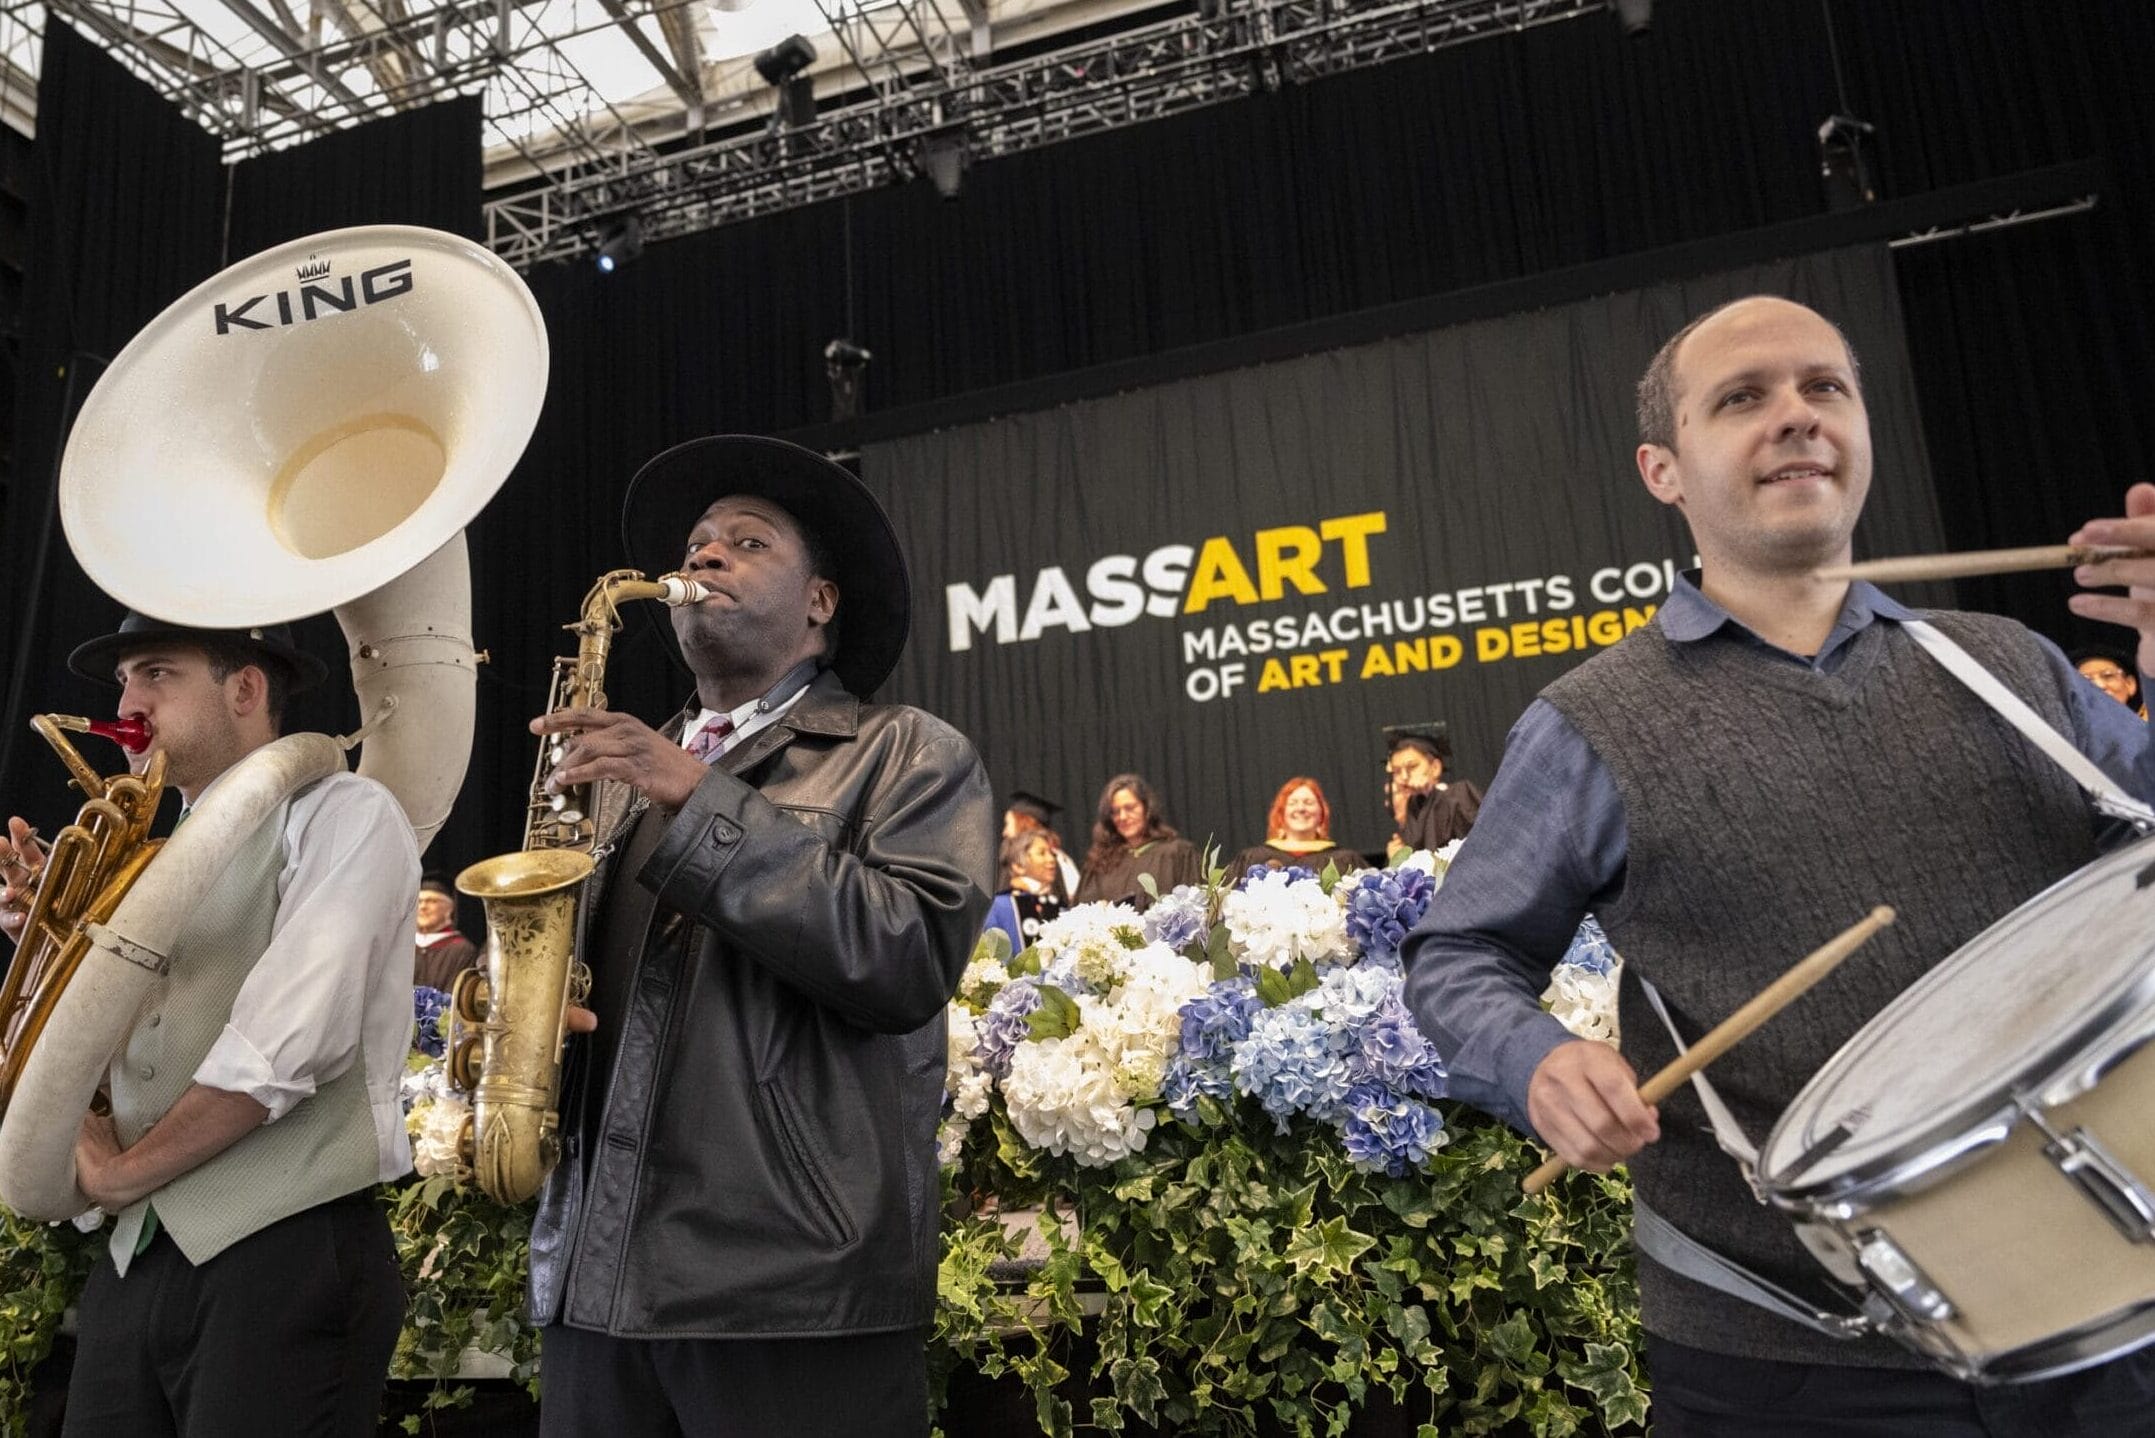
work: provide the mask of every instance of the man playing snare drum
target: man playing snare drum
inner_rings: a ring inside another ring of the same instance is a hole
[[[1840,1045],[1916,978],[2019,903],[2097,856],[2091,805],[2071,779],[1998,718],[1902,628],[1915,614],[1868,584],[1819,580],[1819,567],[1846,562],[1872,474],[1870,430],[1854,355],[1831,322],[1788,300],[1755,296],[1707,313],[1664,345],[1639,385],[1639,470],[1649,493],[1686,516],[1703,567],[1679,583],[1650,625],[1550,685],[1517,724],[1473,832],[1405,951],[1409,1003],[1450,1064],[1452,1093],[1533,1131],[1571,1165],[1600,1172],[1627,1159],[1641,1208],[1705,1248],[1825,1309],[1831,1288],[1784,1218],[1756,1201],[1689,1088],[1655,1111],[1637,1100],[1637,1080],[1675,1058],[1675,1044],[1635,980],[1652,981],[1687,1043],[1724,1018],[1792,962],[1883,901],[1897,906],[1900,921],[1711,1070],[1717,1089],[1754,1143]],[[1881,1337],[1841,1338],[1671,1269],[1643,1214],[1639,1281],[1657,1434],[2106,1434],[2145,1430],[2155,1398],[2155,1360],[2143,1353],[2057,1380],[1979,1390]],[[2155,795],[2147,725],[2077,675],[2053,646],[2010,621],[1974,613],[1925,616],[2136,796]],[[1536,1001],[1582,915],[1593,912],[1628,962],[1621,1002],[1624,1051],[1571,1037]],[[2138,628],[2140,669],[2155,669],[2155,560],[2081,571],[2082,584],[2134,584],[2128,596],[2078,594],[2075,613]],[[2074,542],[2155,548],[2155,486],[2135,485],[2124,517],[2089,523]]]

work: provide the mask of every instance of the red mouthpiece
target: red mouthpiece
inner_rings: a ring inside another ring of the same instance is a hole
[[[149,747],[152,737],[148,726],[140,719],[122,718],[115,720],[89,720],[85,726],[86,731],[114,742],[130,753],[140,753]]]

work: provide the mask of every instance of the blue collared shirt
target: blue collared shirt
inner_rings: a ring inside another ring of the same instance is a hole
[[[1512,729],[1500,768],[1430,910],[1403,945],[1407,1000],[1424,1032],[1447,1059],[1451,1095],[1529,1131],[1526,1098],[1529,1079],[1549,1050],[1573,1037],[1538,1001],[1580,922],[1620,888],[1628,852],[1627,820],[1613,777],[1579,732],[1546,700],[1536,699]],[[1682,575],[1658,614],[1663,633],[1674,644],[1698,643],[1724,633],[1770,660],[1833,674],[1845,659],[1855,638],[1873,623],[1914,619],[1915,613],[1867,583],[1853,583],[1836,624],[1816,657],[1794,655],[1760,638],[1697,588],[1695,574]],[[2055,645],[2037,638],[2072,694],[2072,742],[2133,795],[2155,800],[2155,751],[2146,722],[2076,672]]]

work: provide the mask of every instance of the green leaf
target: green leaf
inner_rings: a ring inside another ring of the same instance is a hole
[[[1055,986],[1043,985],[1038,988],[1043,1003],[1027,1017],[1030,1038],[1041,1040],[1067,1037],[1076,1032],[1081,1020],[1080,1009],[1074,999]]]
[[[1205,956],[1212,964],[1214,979],[1222,981],[1233,978],[1239,971],[1239,964],[1233,953],[1231,936],[1225,924],[1216,924],[1211,928],[1205,943]]]
[[[1299,996],[1317,989],[1321,982],[1310,959],[1304,958],[1297,960],[1287,974],[1290,998]]]
[[[1040,951],[1037,945],[1030,945],[1011,958],[1005,966],[1008,973],[1015,977],[1037,975],[1042,971],[1042,961]]]
[[[1160,896],[1157,878],[1149,872],[1139,873],[1137,881],[1140,887],[1147,895],[1156,901]]]
[[[1318,877],[1321,891],[1328,896],[1333,892],[1341,876],[1336,860],[1329,861]]]
[[[1255,978],[1255,992],[1266,1007],[1278,1007],[1290,1001],[1294,996],[1287,974],[1268,965],[1258,967]]]
[[[1286,1252],[1286,1258],[1295,1271],[1304,1272],[1315,1269],[1338,1273],[1348,1273],[1354,1260],[1371,1247],[1375,1241],[1370,1236],[1352,1230],[1344,1217],[1334,1217],[1298,1231]]]

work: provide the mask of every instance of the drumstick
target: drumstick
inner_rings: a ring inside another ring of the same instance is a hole
[[[1896,918],[1893,908],[1879,905],[1870,914],[1797,963],[1638,1088],[1638,1098],[1649,1107],[1659,1103],[1695,1074],[1726,1052],[1819,981]],[[1552,1155],[1524,1180],[1523,1189],[1530,1195],[1540,1193],[1570,1166],[1563,1158]]]
[[[1827,581],[1865,580],[1877,583],[1950,579],[2098,564],[2116,560],[2155,557],[2155,551],[2117,546],[2057,545],[1878,559],[1819,569],[1815,577]]]

